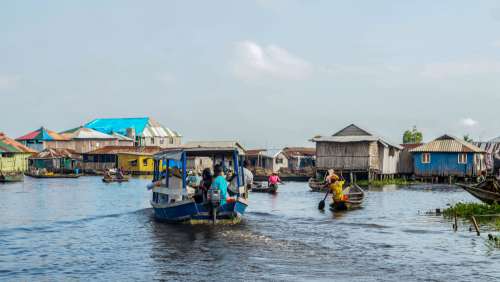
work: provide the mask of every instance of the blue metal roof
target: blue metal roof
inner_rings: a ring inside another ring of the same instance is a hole
[[[117,133],[122,135],[126,135],[127,128],[134,128],[136,135],[141,136],[143,132],[149,121],[148,116],[143,118],[108,118],[96,119],[84,125],[84,127],[89,128],[108,134]]]

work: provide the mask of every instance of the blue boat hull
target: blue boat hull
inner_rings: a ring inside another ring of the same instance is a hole
[[[177,223],[183,223],[185,222],[195,224],[212,223],[213,219],[210,211],[207,206],[201,203],[188,202],[184,203],[181,203],[177,205],[168,207],[153,207],[155,219],[161,221]],[[217,223],[238,223],[247,208],[247,204],[240,201],[229,203],[227,203],[217,209]]]

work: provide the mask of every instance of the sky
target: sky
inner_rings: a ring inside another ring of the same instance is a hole
[[[500,136],[500,120],[497,110],[500,105],[500,0],[430,0],[410,1],[390,0],[340,1],[330,0],[124,1],[0,1],[0,130],[12,137],[18,137],[41,126],[60,131],[78,126],[99,117],[135,117],[150,116],[184,136],[184,140],[240,140],[246,147],[276,148],[287,146],[314,146],[307,140],[316,135],[330,135],[354,122],[395,142],[401,142],[403,132],[415,126],[423,132],[425,142],[446,133],[458,136],[469,134],[477,141]]]

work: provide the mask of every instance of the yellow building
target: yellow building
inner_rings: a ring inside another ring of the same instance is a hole
[[[118,168],[120,168],[127,172],[134,174],[152,174],[154,169],[153,156],[152,154],[131,152],[126,152],[117,154],[118,164]]]
[[[27,171],[28,167],[28,159],[35,151],[12,139],[7,137],[4,133],[0,132],[0,182],[4,182],[7,181],[17,179],[21,180],[22,178],[14,176],[18,175],[22,176],[23,173]]]

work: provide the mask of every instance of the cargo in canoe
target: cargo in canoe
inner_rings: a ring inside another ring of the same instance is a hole
[[[110,183],[117,182],[119,183],[124,182],[128,182],[129,180],[129,178],[128,177],[120,178],[114,177],[108,178],[110,177],[105,177],[101,180],[105,183]]]
[[[365,193],[363,189],[356,184],[352,184],[344,189],[343,192],[344,196],[346,196],[346,200],[342,201],[334,202],[330,205],[330,210],[334,211],[349,210],[360,208],[363,202],[365,197]]]
[[[78,174],[63,174],[57,173],[39,174],[26,172],[25,175],[34,178],[78,178],[82,175]]]

